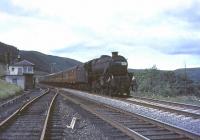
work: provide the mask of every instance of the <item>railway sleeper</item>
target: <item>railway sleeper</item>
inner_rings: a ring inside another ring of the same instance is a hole
[[[169,135],[174,134],[174,132],[168,131],[142,131],[144,132],[140,132],[140,134],[147,136],[160,135]]]
[[[136,125],[132,124],[133,125],[130,124],[130,126],[126,126],[130,128],[131,129],[140,128],[144,129],[142,128],[154,128],[156,126],[151,124],[149,125],[142,125],[144,124],[140,125]]]

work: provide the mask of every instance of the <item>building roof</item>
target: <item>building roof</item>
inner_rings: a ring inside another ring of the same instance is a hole
[[[13,66],[32,66],[36,65],[26,60],[23,60],[19,62],[13,64]]]

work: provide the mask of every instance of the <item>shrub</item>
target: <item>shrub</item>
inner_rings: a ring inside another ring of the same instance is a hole
[[[16,95],[21,93],[22,89],[16,85],[7,83],[5,81],[1,80],[0,81],[0,99],[4,99],[8,97]]]
[[[176,76],[176,74],[172,71],[161,71],[156,68],[156,66],[153,66],[152,68],[144,70],[145,71],[135,72],[135,76],[137,81],[138,87],[138,92],[148,94],[150,94],[154,96],[160,95],[165,97],[172,96],[188,94],[194,94],[198,92],[199,94],[199,91],[195,89],[191,80],[187,79],[184,78],[180,76]],[[185,82],[188,85],[186,86],[185,87]]]

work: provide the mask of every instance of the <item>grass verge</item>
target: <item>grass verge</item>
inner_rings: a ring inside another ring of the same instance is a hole
[[[14,96],[21,93],[22,89],[16,85],[8,83],[2,80],[0,80],[0,99],[5,99],[9,97]]]

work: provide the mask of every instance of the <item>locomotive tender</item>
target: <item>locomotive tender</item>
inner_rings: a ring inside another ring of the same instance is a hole
[[[58,86],[61,86],[78,89],[85,90],[89,90],[98,94],[104,94],[112,96],[119,95],[123,95],[125,94],[129,96],[130,92],[130,89],[131,77],[129,77],[127,69],[128,65],[127,60],[122,56],[118,55],[118,52],[112,52],[112,56],[104,55],[103,55],[99,58],[91,60],[81,65],[76,66],[61,72],[51,74],[40,78],[39,82]]]

